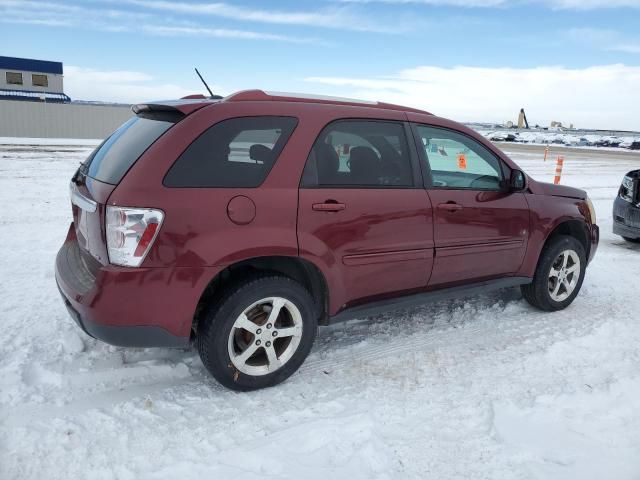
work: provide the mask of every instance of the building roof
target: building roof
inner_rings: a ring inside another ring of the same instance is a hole
[[[12,57],[0,56],[0,69],[11,70],[25,71],[41,73],[58,74],[63,74],[63,66],[62,62],[58,62],[42,60],[29,59]]]
[[[38,101],[42,101],[60,103],[67,103],[71,101],[67,95],[63,93],[37,92],[32,91],[0,89],[0,100],[15,100]]]

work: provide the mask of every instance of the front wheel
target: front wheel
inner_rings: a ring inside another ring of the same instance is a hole
[[[532,305],[542,310],[549,311],[561,310],[571,304],[579,292],[583,282],[586,266],[586,254],[583,246],[575,237],[560,235],[552,239],[544,249],[540,257],[532,283],[521,287],[524,298]]]
[[[632,243],[640,243],[640,238],[636,238],[626,237],[623,236],[622,238],[626,241]]]
[[[297,282],[287,277],[274,275],[256,277],[238,284],[219,302],[211,307],[198,326],[197,343],[199,354],[206,368],[222,385],[235,390],[250,390],[273,386],[283,381],[297,370],[308,354],[314,341],[317,329],[317,318],[315,304],[308,291]]]

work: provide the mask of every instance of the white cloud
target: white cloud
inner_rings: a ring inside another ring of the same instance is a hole
[[[519,109],[524,107],[532,124],[548,125],[551,120],[558,120],[581,127],[631,129],[640,130],[640,120],[634,107],[640,104],[640,67],[616,64],[573,69],[556,66],[532,68],[485,68],[461,66],[450,68],[424,66],[403,70],[392,76],[375,78],[341,77],[309,77],[305,81],[317,84],[324,84],[326,89],[323,93],[396,103],[425,109],[439,115],[462,121],[489,121],[500,122],[516,119]]]
[[[537,0],[543,3],[546,3],[553,7],[560,9],[587,10],[606,8],[619,8],[623,7],[640,8],[640,0]]]
[[[630,53],[640,54],[640,42],[638,43],[624,43],[612,46],[612,50],[623,52]]]
[[[327,45],[328,43],[315,38],[305,37],[293,37],[285,35],[257,32],[244,30],[183,26],[149,25],[143,25],[141,28],[144,32],[155,35],[170,36],[190,36],[201,37],[224,38],[231,38],[247,40],[258,40],[277,41],[290,43],[313,44],[318,44]]]
[[[390,26],[378,20],[373,19],[361,13],[357,14],[347,7],[331,7],[318,10],[300,11],[270,10],[233,5],[221,2],[209,3],[190,3],[162,0],[114,0],[117,2],[126,3],[154,10],[167,11],[176,14],[210,15],[235,20],[274,24],[297,25],[359,31],[368,31],[392,33],[398,31],[398,25]]]
[[[122,103],[137,103],[151,100],[172,99],[195,93],[201,93],[201,89],[191,90],[172,84],[156,84],[153,77],[145,73],[132,71],[104,71],[74,66],[64,66],[64,91],[74,100],[92,100]],[[216,85],[211,88],[217,89]]]
[[[434,6],[446,6],[455,7],[478,8],[506,7],[530,4],[538,4],[555,9],[584,10],[588,10],[608,8],[621,8],[625,7],[636,8],[640,8],[640,0],[337,0],[343,3],[378,3],[401,4],[418,4]]]
[[[640,53],[640,37],[630,37],[614,30],[607,29],[587,28],[574,28],[567,31],[568,37],[576,41],[587,44],[605,51],[614,51],[633,54]]]
[[[450,6],[457,7],[480,8],[486,8],[507,5],[509,0],[336,0],[342,3],[376,3],[399,4],[418,4],[434,6]]]
[[[122,10],[85,8],[73,5],[61,5],[49,2],[8,0],[0,0],[0,23],[11,24],[31,24],[65,28],[88,29],[114,33],[127,32],[138,34],[169,36],[190,36],[257,40],[326,45],[328,43],[315,38],[277,33],[268,33],[242,29],[227,29],[201,25],[193,22],[168,18],[166,14],[153,14],[146,12],[130,12]]]

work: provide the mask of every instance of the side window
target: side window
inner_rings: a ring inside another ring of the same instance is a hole
[[[244,117],[225,120],[214,125],[204,132],[186,149],[169,170],[164,179],[164,185],[170,187],[228,187],[251,188],[258,187],[265,179],[278,158],[297,123],[297,119],[292,117],[262,116],[264,117]]]
[[[398,122],[355,120],[341,120],[331,124],[322,131],[309,154],[302,180],[302,186],[347,186],[376,188],[409,187],[413,186],[411,163],[403,124]]]
[[[23,83],[22,73],[18,72],[6,72],[6,83],[12,85],[22,85]]]
[[[41,74],[32,74],[32,86],[48,87],[48,79],[47,75]]]
[[[447,129],[423,126],[417,125],[417,129],[419,140],[422,144],[431,174],[434,188],[449,188],[456,189],[460,188],[478,190],[500,190],[502,186],[503,175],[500,160],[482,145],[471,138],[459,133]]]

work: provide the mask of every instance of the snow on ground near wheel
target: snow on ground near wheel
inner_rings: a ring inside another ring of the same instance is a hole
[[[194,351],[125,349],[107,346],[85,336],[68,317],[55,286],[53,263],[70,221],[68,181],[91,147],[60,141],[60,145],[25,146],[16,141],[0,147],[0,281],[0,479],[200,479],[204,478],[365,479],[417,478],[450,479],[640,479],[640,347],[639,296],[640,246],[628,244],[611,233],[611,207],[623,174],[640,166],[640,156],[631,153],[579,151],[565,153],[563,183],[587,189],[596,206],[602,237],[599,252],[588,270],[583,290],[573,305],[560,313],[540,313],[525,303],[516,289],[468,299],[440,302],[420,308],[321,329],[316,346],[300,371],[275,389],[239,394],[224,390],[208,376]],[[551,181],[556,162],[542,162],[542,147],[503,146],[536,179]]]

